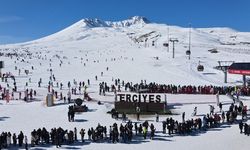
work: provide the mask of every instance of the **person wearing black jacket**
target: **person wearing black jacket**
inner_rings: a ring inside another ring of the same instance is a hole
[[[15,145],[16,147],[17,142],[17,138],[15,132],[12,137],[14,147]]]
[[[247,135],[248,134],[249,136],[248,131],[248,124],[246,122],[244,125],[244,134]]]
[[[239,124],[240,133],[242,133],[243,126],[243,122],[241,121]]]
[[[80,132],[82,142],[85,142],[84,137],[85,133],[85,129],[81,129]]]
[[[91,129],[90,128],[88,131],[88,138],[90,141],[92,133]]]
[[[23,143],[24,136],[21,130],[18,136],[18,141],[19,147],[22,147]]]
[[[74,140],[77,141],[77,130],[75,126],[74,131]]]

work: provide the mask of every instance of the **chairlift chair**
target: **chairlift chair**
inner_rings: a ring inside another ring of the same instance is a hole
[[[197,71],[201,72],[204,71],[204,66],[200,64],[200,60],[199,63],[199,65],[197,67]]]
[[[169,46],[168,43],[163,43],[164,48],[165,47],[168,47]]]
[[[186,55],[190,55],[191,53],[190,49],[189,51],[188,49],[186,52]]]

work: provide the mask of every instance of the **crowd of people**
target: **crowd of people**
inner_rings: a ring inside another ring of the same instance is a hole
[[[12,73],[8,72],[3,74],[2,73],[1,79],[2,77],[2,83],[3,81],[6,85],[6,87],[5,87],[1,85],[0,86],[1,97],[0,98],[2,100],[6,100],[8,103],[11,100],[19,99],[23,99],[25,101],[33,100],[36,96],[37,95],[37,91],[32,89],[32,88],[29,89],[27,88],[28,84],[26,81],[25,89],[24,91],[20,89],[17,88],[17,85],[15,77]],[[13,84],[14,85],[10,85],[10,83],[11,83],[9,79],[11,79]],[[15,95],[19,95],[17,96],[15,98]]]
[[[146,93],[159,93],[180,94],[214,94],[227,95],[225,94],[234,95],[238,100],[239,96],[250,96],[250,87],[246,87],[226,86],[201,85],[199,86],[189,85],[182,85],[164,84],[160,84],[153,82],[147,84],[147,81],[145,80],[140,83],[133,84],[132,82],[124,82],[126,81],[118,79],[113,79],[111,80],[115,82],[109,86],[108,86],[106,82],[101,82],[99,85],[99,95],[105,95],[106,92],[120,92],[124,89],[126,91],[142,93],[148,92]]]
[[[20,147],[18,148],[25,147],[25,149],[28,149],[28,140],[26,134],[25,136],[21,130],[20,132],[17,136],[14,132],[13,135],[9,132],[2,132],[0,135],[0,149],[7,149],[11,147],[12,144],[14,147],[18,147],[16,146]]]
[[[125,143],[130,143],[137,136],[136,140],[150,139],[153,140],[155,136],[156,130],[154,123],[149,123],[147,120],[142,122],[132,122],[123,118],[123,121],[119,126],[116,122],[109,126],[108,130],[106,126],[99,124],[94,128],[92,127],[85,131],[82,127],[78,132],[76,127],[72,130],[67,130],[60,127],[58,128],[52,128],[51,130],[47,130],[45,127],[37,129],[35,129],[31,132],[30,147],[38,146],[42,146],[44,144],[50,145],[54,145],[57,147],[61,147],[62,144],[72,144],[78,141],[84,142],[88,139],[88,142],[94,142]],[[182,114],[182,121],[175,120],[171,117],[162,120],[162,130],[157,129],[164,134],[175,135],[189,135],[193,133],[198,133],[202,130],[206,130],[209,128],[215,128],[220,126],[221,124],[226,123],[230,124],[234,123],[238,115],[244,115],[243,103],[239,103],[239,106],[232,103],[225,114],[223,110],[220,112],[213,112],[213,111],[202,117],[196,116],[196,112],[192,118],[188,119],[185,118],[185,113]],[[28,141],[27,137],[22,132],[18,135],[7,132],[3,132],[0,136],[0,148],[9,148],[11,145],[16,146],[23,147],[23,145],[28,148]],[[245,118],[243,117],[239,124],[240,132],[249,135],[250,133],[250,127],[247,123],[243,123]],[[156,119],[157,123],[159,119],[159,115]],[[195,109],[197,112],[197,107]],[[84,136],[87,134],[87,137]],[[80,138],[77,136],[80,135]]]
[[[151,83],[147,84],[146,81],[142,82],[139,84],[132,84],[131,82],[127,82],[125,85],[124,83],[125,91],[138,92],[160,93],[164,93],[181,94],[215,94],[217,93],[225,95],[226,94],[235,94],[236,96],[240,95],[244,95],[249,96],[250,94],[250,88],[248,87],[237,87],[239,88],[232,86],[216,86],[210,85],[198,86],[186,85],[180,86],[182,85],[177,85],[169,84],[171,85],[163,84]]]

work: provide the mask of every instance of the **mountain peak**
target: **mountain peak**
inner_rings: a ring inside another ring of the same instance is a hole
[[[106,22],[96,18],[92,19],[87,18],[83,19],[79,22],[82,23],[83,26],[90,27],[90,28],[95,27],[108,27],[107,23]]]
[[[93,28],[96,27],[127,27],[138,24],[147,24],[151,22],[146,18],[141,16],[135,16],[133,17],[132,17],[126,20],[113,22],[111,21],[104,21],[96,18],[92,19],[87,18],[83,19],[76,23],[78,26],[79,24],[83,27]]]
[[[132,17],[128,20],[133,20],[135,22],[145,23],[146,24],[151,22],[145,17],[141,16],[135,16],[133,17]]]
[[[146,18],[141,16],[136,16],[129,18],[129,19],[118,22],[113,22],[113,26],[116,27],[126,27],[137,24],[147,24],[151,22]]]

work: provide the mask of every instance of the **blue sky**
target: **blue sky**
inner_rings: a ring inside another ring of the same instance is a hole
[[[0,0],[0,44],[20,42],[36,39],[56,32],[78,21],[83,18],[98,18],[104,20],[108,20],[112,21],[123,20],[135,15],[144,16],[152,22],[163,23],[187,27],[189,22],[194,27],[230,27],[239,31],[250,31],[250,0]]]

